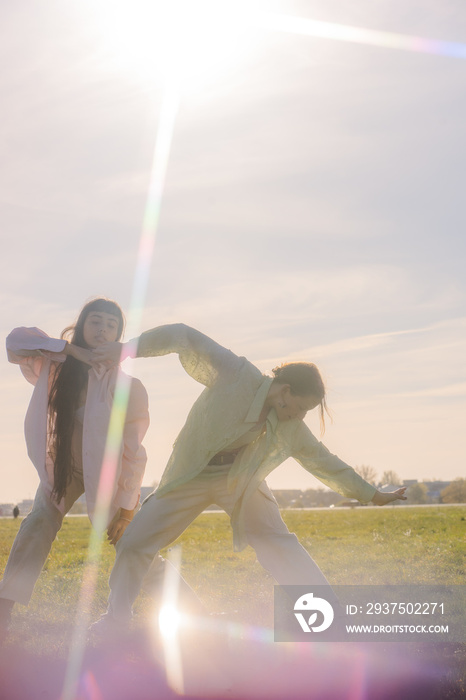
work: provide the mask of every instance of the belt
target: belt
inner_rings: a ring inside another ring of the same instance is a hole
[[[208,465],[222,466],[231,464],[234,462],[239,450],[236,451],[219,453],[217,453],[208,463]]]

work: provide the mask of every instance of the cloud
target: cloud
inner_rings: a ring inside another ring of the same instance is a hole
[[[466,319],[462,317],[424,327],[345,339],[332,344],[310,348],[308,354],[332,369],[333,382],[337,387],[341,397],[345,403],[370,397],[376,400],[383,398],[432,397],[454,397],[462,385],[461,369],[466,348],[465,332]]]
[[[387,344],[393,339],[399,338],[404,336],[413,339],[420,335],[424,336],[441,335],[442,339],[448,343],[444,335],[451,336],[451,345],[455,346],[464,339],[462,335],[466,326],[466,318],[457,318],[433,324],[423,327],[412,328],[404,330],[391,331],[347,339],[326,345],[318,346],[312,349],[318,354],[322,355],[343,354],[372,348]]]

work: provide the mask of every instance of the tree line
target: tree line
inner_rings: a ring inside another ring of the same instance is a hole
[[[378,479],[376,471],[369,465],[362,465],[354,468],[361,477],[378,488],[390,485],[402,486],[402,482],[398,475],[393,470],[384,471],[380,479]],[[456,478],[440,492],[440,503],[466,503],[466,479],[462,478]],[[438,502],[438,498],[434,501],[429,495],[429,490],[427,484],[422,482],[418,482],[408,486],[407,493],[409,503],[422,504],[434,502]]]

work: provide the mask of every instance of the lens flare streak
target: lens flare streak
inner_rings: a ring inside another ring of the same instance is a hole
[[[270,13],[262,13],[256,16],[256,21],[262,28],[272,31],[278,31],[334,40],[375,46],[380,47],[460,58],[466,58],[466,44],[464,43],[436,40],[416,36],[349,26],[330,22],[320,21],[295,16]]]
[[[183,663],[178,633],[182,621],[177,608],[179,589],[179,580],[177,571],[181,563],[181,548],[177,547],[171,551],[171,561],[174,567],[166,567],[163,588],[162,603],[158,619],[158,625],[162,643],[165,662],[166,675],[168,684],[177,694],[183,694],[184,690]]]
[[[89,542],[88,557],[85,565],[73,636],[71,643],[61,700],[74,700],[83,658],[91,612],[91,605],[94,595],[103,540],[108,522],[110,504],[114,489],[121,450],[123,433],[129,397],[130,381],[129,376],[119,371],[116,385],[107,436],[105,452],[99,482],[96,507],[93,522],[94,527]],[[178,93],[174,88],[167,90],[162,104],[154,154],[153,164],[133,285],[132,297],[128,317],[128,331],[133,337],[139,333],[152,259],[171,144],[178,106]]]
[[[128,318],[128,333],[130,337],[139,333],[147,287],[155,244],[155,239],[159,221],[162,200],[174,128],[179,105],[179,92],[176,86],[168,86],[162,103],[155,147],[155,152],[146,205],[144,216],[131,302]]]

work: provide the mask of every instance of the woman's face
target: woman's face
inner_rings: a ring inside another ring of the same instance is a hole
[[[91,311],[87,316],[84,322],[83,329],[83,334],[84,340],[88,347],[93,349],[104,343],[116,341],[118,336],[119,319],[116,315],[101,311]]]
[[[275,410],[279,421],[285,421],[297,418],[303,421],[308,411],[312,410],[320,404],[320,399],[312,395],[303,396],[292,394],[289,386],[285,385],[274,403]]]

